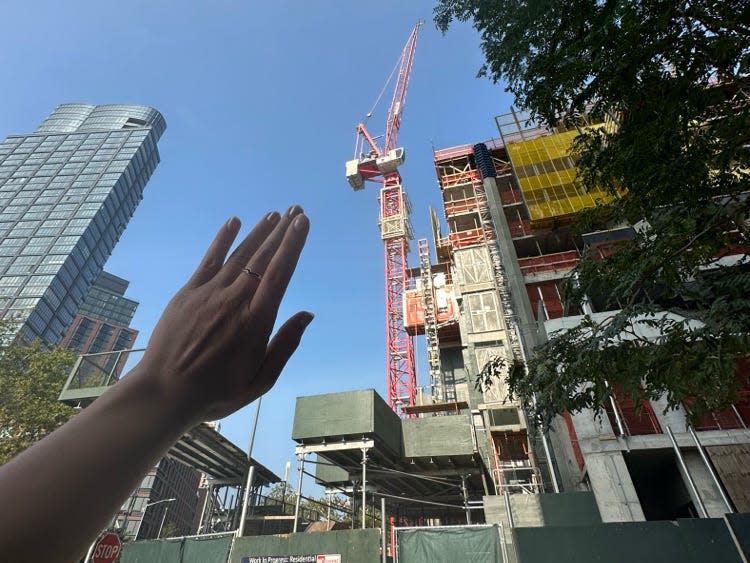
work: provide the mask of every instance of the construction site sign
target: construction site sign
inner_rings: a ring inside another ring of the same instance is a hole
[[[241,563],[342,563],[341,554],[308,554],[306,555],[290,555],[246,556],[241,558]]]

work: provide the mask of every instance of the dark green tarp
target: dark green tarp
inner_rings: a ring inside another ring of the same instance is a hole
[[[735,537],[746,558],[750,558],[750,513],[741,513],[739,514],[727,514],[726,517],[729,524],[732,528]]]
[[[181,556],[182,546],[180,541],[156,540],[152,541],[124,542],[120,563],[181,563]]]
[[[499,532],[498,528],[494,526],[487,527],[423,528],[411,530],[407,529],[398,531],[399,555],[399,563],[453,563],[461,561],[469,561],[473,563],[498,563],[502,561]]]
[[[227,563],[230,548],[233,538],[232,534],[220,537],[167,539],[150,541],[126,542],[123,546],[123,551],[120,562],[122,563]]]
[[[548,526],[537,528],[515,528],[513,532],[519,561],[523,563],[557,563],[571,561],[581,563],[742,563],[724,520],[708,518],[671,521],[622,522],[583,527],[564,527]]]
[[[341,555],[341,563],[380,563],[382,559],[380,553],[380,547],[381,539],[380,530],[375,528],[343,530],[309,533],[295,533],[284,536],[265,536],[243,537],[239,538],[235,541],[231,559],[231,563],[241,563],[244,558],[261,558],[265,556],[282,556],[321,554]]]
[[[184,541],[182,559],[181,563],[227,563],[230,549],[234,536],[229,534],[226,536],[216,537],[207,539],[203,538],[189,538]]]

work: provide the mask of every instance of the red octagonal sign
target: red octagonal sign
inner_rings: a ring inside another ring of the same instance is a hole
[[[118,535],[110,532],[105,534],[99,539],[94,548],[91,559],[92,563],[114,563],[120,554],[122,547],[121,541]]]

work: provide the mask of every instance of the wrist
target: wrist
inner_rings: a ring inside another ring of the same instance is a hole
[[[156,429],[173,439],[177,439],[188,430],[200,422],[189,407],[188,401],[180,400],[176,393],[168,388],[154,372],[144,362],[138,362],[128,373],[113,389],[119,388],[116,393],[117,398],[125,399],[126,404],[136,412],[146,416]]]

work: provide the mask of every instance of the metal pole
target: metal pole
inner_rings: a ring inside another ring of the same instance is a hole
[[[742,563],[748,563],[748,559],[745,554],[743,547],[740,543],[736,533],[729,521],[725,513],[722,518],[734,545],[738,555]]]
[[[666,425],[667,432],[672,443],[679,464],[688,482],[689,486],[698,505],[699,510],[702,518],[707,518],[708,516],[706,509],[685,463],[678,444],[669,425]]]
[[[504,527],[501,522],[499,529],[498,529],[501,541],[500,543],[502,558],[503,563],[509,561],[505,537]]]
[[[302,480],[304,468],[304,458],[306,454],[302,453],[297,454],[298,460],[298,470],[297,489],[295,507],[293,530],[293,534],[297,532],[299,515],[300,504],[301,500],[301,494]]]
[[[206,494],[204,498],[204,501],[199,521],[198,536],[204,527],[204,520],[206,509],[208,504],[209,496],[211,492],[212,485],[209,484],[206,488]]]
[[[719,492],[723,502],[726,506],[729,513],[734,513],[734,510],[730,501],[726,495],[724,490],[706,454],[704,449],[692,427],[693,426],[688,426],[688,430],[692,437],[695,443],[699,453],[715,485]]]
[[[541,428],[539,430],[545,456],[549,469],[550,479],[551,477],[554,492],[559,494],[560,490],[549,446],[546,431]],[[536,395],[535,392],[532,397],[535,408],[537,403]]]
[[[161,503],[170,502],[177,500],[176,498],[171,498],[169,499],[164,499],[150,503],[145,505],[137,528],[135,534],[135,540],[137,540],[138,535],[145,516],[146,511],[148,507],[156,505]],[[158,539],[158,534],[157,537]]]
[[[282,514],[285,514],[285,504],[286,494],[288,483],[288,475],[290,467],[290,461],[287,461],[285,464],[283,484],[282,493],[282,500],[281,498],[282,506]]]
[[[137,526],[134,536],[133,541],[137,541],[139,532],[141,528],[145,515],[146,510],[149,506],[147,504],[144,508]]]
[[[244,536],[245,524],[247,514],[248,500],[254,476],[254,467],[252,464],[252,454],[256,433],[262,399],[262,396],[256,400],[256,407],[248,448],[248,469],[242,503],[240,520],[237,532],[238,537]]]
[[[84,563],[89,563],[93,554],[93,551],[99,538],[100,534],[97,535],[97,536],[91,544],[84,559]]]
[[[611,393],[609,398],[613,411],[616,421],[620,435],[624,437],[626,435],[616,402]],[[605,381],[606,388],[610,388],[609,384]]]
[[[386,532],[387,534],[386,505],[385,498],[381,496],[381,545],[382,563],[387,563],[387,543]]]
[[[362,519],[361,528],[364,529],[366,528],[366,474],[367,452],[367,448],[362,448],[362,490]]]
[[[744,421],[739,412],[734,404],[730,405],[730,406],[736,418],[740,423],[742,428],[747,428],[747,427]]]
[[[515,527],[510,500],[510,496],[507,490],[504,493],[505,504],[506,508],[506,512],[508,520],[508,526],[507,533],[511,535],[507,537],[505,527],[503,527],[503,541],[506,545],[511,544],[513,545],[513,552],[515,556],[514,560],[518,560],[518,554],[517,550],[513,541],[513,530]]]
[[[169,508],[169,504],[166,504],[162,519],[160,525],[157,535],[157,539],[160,538],[162,530],[166,517]]]
[[[466,475],[462,473],[461,477],[461,490],[464,504],[464,508],[466,516],[467,524],[471,525],[471,516],[468,501],[468,493],[466,483]]]
[[[352,495],[351,500],[351,530],[355,530],[357,508],[356,503],[357,486],[357,482],[353,481]]]
[[[255,469],[254,465],[249,465],[248,474],[243,497],[243,503],[241,513],[241,519],[238,528],[238,537],[242,537],[244,533],[247,513],[249,493],[252,487]]]

